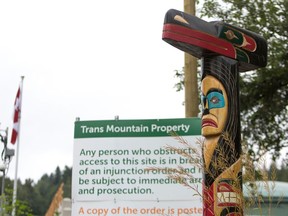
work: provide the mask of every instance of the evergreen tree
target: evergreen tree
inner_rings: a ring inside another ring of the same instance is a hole
[[[61,183],[64,183],[64,192],[63,197],[71,198],[71,190],[72,168],[65,166],[63,173],[58,166],[56,167],[55,172],[50,174],[44,174],[37,183],[30,179],[25,180],[24,184],[18,179],[16,208],[17,210],[17,216],[31,215],[38,216],[45,215],[56,192]],[[8,196],[5,195],[7,201],[7,205],[5,207],[8,213],[12,213],[12,201],[13,181],[6,177],[5,182],[5,187],[8,192]]]
[[[64,186],[63,190],[64,192],[63,197],[71,198],[72,181],[72,168],[70,168],[67,166],[65,166],[62,176],[62,181],[64,182]]]

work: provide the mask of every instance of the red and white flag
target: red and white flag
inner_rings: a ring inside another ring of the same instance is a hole
[[[21,83],[18,89],[14,104],[14,110],[13,123],[13,127],[11,139],[11,144],[15,144],[16,141],[18,136],[20,125],[21,106],[21,89],[22,91],[21,84],[23,83]]]

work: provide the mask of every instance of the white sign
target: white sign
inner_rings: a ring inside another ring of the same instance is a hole
[[[171,216],[186,215],[202,215],[202,197],[193,195],[202,192],[202,174],[200,168],[194,165],[200,163],[197,158],[188,159],[180,153],[192,154],[192,149],[179,143],[177,138],[182,137],[192,146],[196,149],[196,144],[200,138],[200,119],[164,119],[162,120],[135,120],[101,121],[83,121],[75,122],[73,173],[72,186],[72,215],[167,215]],[[180,180],[175,180],[167,176],[180,166],[191,176],[187,181],[196,191],[182,185]],[[179,137],[170,136],[170,131],[176,132]],[[170,147],[178,148],[176,150]]]

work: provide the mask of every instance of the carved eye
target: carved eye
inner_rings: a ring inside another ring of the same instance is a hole
[[[209,93],[206,97],[207,101],[208,101],[208,105],[209,109],[220,108],[224,107],[225,106],[225,102],[224,99],[223,94],[222,94],[218,92],[213,92]]]
[[[211,98],[210,101],[211,103],[216,104],[220,102],[220,99],[217,97],[215,96]]]

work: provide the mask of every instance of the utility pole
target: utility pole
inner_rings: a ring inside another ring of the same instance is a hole
[[[3,173],[2,178],[0,203],[0,215],[6,215],[4,209],[5,188],[5,178],[7,169],[11,160],[15,153],[14,154],[14,149],[11,149],[7,148],[8,130],[8,128],[5,129],[7,130],[0,130],[0,140],[3,144],[4,146],[2,152],[0,163],[0,171],[4,172]]]
[[[185,52],[184,55],[184,59],[185,63],[184,68],[184,75],[185,107],[185,117],[197,117],[199,112],[198,103],[198,91],[197,70],[197,59],[191,55]],[[184,12],[195,16],[196,9],[195,4],[195,0],[184,0]]]

